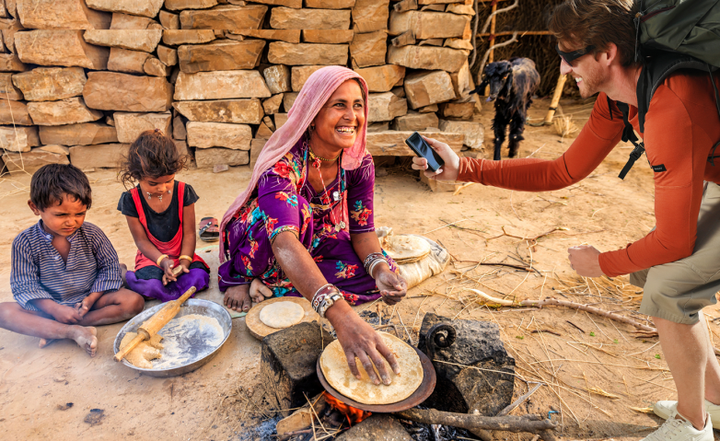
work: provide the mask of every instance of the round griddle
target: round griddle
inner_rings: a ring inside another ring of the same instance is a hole
[[[310,302],[306,299],[302,297],[288,296],[276,297],[265,300],[252,307],[248,312],[245,318],[245,323],[251,335],[260,340],[268,335],[281,330],[277,328],[273,328],[266,325],[260,320],[259,316],[262,309],[269,305],[277,302],[288,301],[298,304],[303,307],[305,314],[300,323],[306,322],[319,321],[320,317],[313,309]]]
[[[420,359],[423,370],[423,379],[420,385],[411,396],[396,403],[377,405],[360,403],[340,393],[329,384],[323,374],[320,364],[320,356],[316,363],[316,369],[319,380],[327,392],[335,398],[351,406],[361,410],[380,413],[391,413],[406,410],[415,407],[427,399],[433,393],[436,383],[436,374],[432,363],[428,357],[421,351],[413,347]]]

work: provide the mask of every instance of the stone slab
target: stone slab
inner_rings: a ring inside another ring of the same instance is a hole
[[[350,30],[341,30],[339,29],[325,30],[302,29],[302,36],[303,42],[308,43],[340,44],[352,42],[354,35],[354,31]]]
[[[259,62],[266,43],[264,40],[225,41],[202,45],[183,45],[178,48],[177,53],[181,72],[190,74],[200,72],[251,69],[255,68]]]
[[[271,66],[263,70],[263,75],[265,79],[267,86],[272,94],[276,94],[291,91],[291,86],[290,69],[288,66],[280,65],[274,65],[276,66]]]
[[[307,80],[313,73],[322,68],[326,66],[298,66],[292,67],[291,72],[291,81],[292,91],[296,92],[300,91]]]
[[[178,140],[186,140],[187,134],[185,126],[186,120],[180,114],[176,114],[173,119],[173,125],[172,123],[173,131],[173,139]]]
[[[212,9],[195,11],[183,11],[179,14],[181,29],[206,29],[221,30],[244,29],[259,29],[263,22],[268,7],[263,5],[229,6],[220,6]]]
[[[148,17],[156,17],[164,3],[164,0],[84,0],[90,8],[104,11],[117,12]]]
[[[257,70],[238,70],[232,71],[200,72],[193,74],[179,73],[175,86],[174,100],[200,100],[242,98],[266,98],[272,96],[263,78]]]
[[[107,30],[91,30],[85,31],[84,36],[85,41],[91,44],[100,46],[117,47],[125,49],[149,52],[153,52],[159,43],[163,35],[162,29],[128,30],[127,29],[119,30],[109,29]]]
[[[387,40],[387,35],[385,30],[368,33],[356,33],[350,46],[350,52],[352,59],[354,68],[361,68],[371,66],[377,66],[386,64]]]
[[[103,70],[107,68],[107,62],[109,55],[109,49],[89,44],[83,39],[83,31],[67,30],[35,30],[16,32],[14,36],[14,43],[20,60],[24,63],[35,64],[43,66],[77,66],[97,70]]]
[[[88,79],[83,92],[83,96],[88,107],[101,110],[112,110],[132,112],[163,112],[169,110],[171,106],[173,91],[173,86],[164,78],[160,77],[140,76],[111,72],[88,72]]]
[[[97,121],[105,116],[101,112],[87,107],[82,97],[75,97],[57,101],[44,101],[28,102],[27,109],[35,125],[50,126],[73,124]]]
[[[273,42],[269,43],[268,59],[271,64],[300,65],[347,65],[348,45],[314,44],[294,44],[283,42]]]
[[[70,163],[67,155],[50,152],[36,148],[24,153],[6,153],[2,155],[2,161],[9,172],[20,171],[24,171],[28,173],[32,173],[47,164],[68,164]],[[2,169],[2,164],[0,164],[0,172]]]
[[[167,66],[174,66],[178,64],[177,50],[162,45],[158,45],[156,52],[159,60]]]
[[[118,141],[122,143],[131,143],[135,141],[140,134],[148,130],[160,129],[165,134],[172,134],[172,125],[171,127],[172,115],[170,112],[158,113],[137,113],[115,112],[113,116],[114,118]]]
[[[0,98],[0,124],[13,125],[13,124],[20,125],[30,126],[34,124],[28,112],[26,104],[22,102],[9,100]]]
[[[12,80],[15,86],[23,91],[24,98],[28,101],[45,101],[60,100],[81,95],[87,80],[84,70],[79,67],[71,67],[69,68],[37,68],[30,71],[13,75]]]
[[[351,10],[317,9],[297,9],[282,7],[277,7],[272,9],[270,19],[270,27],[274,29],[302,29],[325,30],[333,29],[346,30],[350,28],[351,18]]]
[[[37,150],[63,155],[69,155],[69,148],[65,146],[59,145],[45,145],[38,147]]]
[[[0,126],[0,149],[10,152],[29,152],[32,147],[40,145],[40,141],[38,135],[38,128],[35,126],[26,127]]]
[[[169,30],[167,29],[163,31],[163,38],[162,40],[165,45],[176,46],[184,44],[199,44],[211,42],[216,39],[215,32],[210,29],[189,29]]]
[[[143,70],[145,74],[152,76],[159,77],[166,77],[171,76],[172,68],[168,66],[163,63],[158,59],[154,57],[149,57],[145,62],[143,66]]]
[[[198,168],[211,168],[218,164],[226,164],[230,166],[237,166],[249,164],[249,151],[245,150],[239,150],[224,148],[202,148],[195,151],[195,160]]]
[[[399,35],[404,33],[410,31],[416,39],[421,40],[439,38],[471,38],[470,22],[469,18],[465,16],[441,12],[429,12],[415,11],[397,12],[393,11],[390,15],[389,26],[389,33],[392,35]]]
[[[252,169],[255,165],[259,156],[267,141],[267,139],[259,139],[257,138],[252,140],[251,145],[250,156],[250,160],[249,164]]]
[[[144,65],[147,59],[151,57],[150,53],[142,51],[137,51],[124,49],[117,47],[112,47],[110,50],[110,56],[108,60],[107,69],[111,71],[130,73],[135,73],[144,74]]]
[[[414,109],[454,99],[455,95],[450,75],[447,72],[440,70],[428,72],[420,72],[412,74],[406,77],[404,81],[404,87],[410,107]]]
[[[407,112],[407,100],[403,98],[399,98],[391,92],[385,92],[383,93],[370,93],[368,101],[369,109],[368,118],[368,122],[375,122],[390,121],[399,116],[405,115]]]
[[[47,145],[57,144],[62,145],[89,145],[111,143],[117,143],[118,141],[116,128],[114,127],[97,123],[85,123],[60,126],[43,126],[39,127],[39,136],[42,144]]]
[[[110,29],[117,30],[144,30],[149,28],[156,29],[162,29],[161,25],[151,18],[144,16],[131,15],[124,13],[116,12],[112,14],[112,19]]]
[[[218,5],[218,0],[165,0],[164,4],[165,8],[171,11],[177,11],[189,9],[206,9]]]
[[[283,95],[282,93],[275,95],[267,99],[262,102],[262,107],[266,115],[272,115],[279,112],[282,105],[283,99]]]
[[[287,121],[288,119],[288,114],[286,113],[278,113],[274,115],[273,114],[274,121],[276,128],[276,130],[283,126]]]
[[[257,3],[269,5],[274,6],[285,6],[298,9],[303,7],[303,0],[253,0],[253,3]]]
[[[429,113],[409,112],[406,115],[396,118],[394,122],[394,129],[400,131],[421,131],[430,128],[439,128],[439,119],[434,112]],[[451,132],[456,132],[452,130],[448,130]]]
[[[264,115],[263,108],[259,99],[229,99],[227,100],[205,101],[179,101],[172,103],[177,112],[178,112],[191,121],[213,122],[247,124],[260,124]]]
[[[414,132],[408,131],[386,131],[384,132],[375,132],[367,134],[367,150],[374,156],[414,156],[415,154],[406,145],[404,141]],[[462,149],[464,138],[463,134],[446,133],[438,131],[427,131],[422,134],[430,138],[436,139],[449,145],[454,152],[459,153]]]
[[[85,29],[106,29],[110,26],[111,14],[87,8],[86,1],[80,0],[16,0],[17,15],[23,26],[28,29],[70,29],[74,30]]]
[[[189,146],[201,148],[222,147],[238,150],[249,150],[252,137],[252,131],[249,125],[224,123],[191,121],[187,123],[186,127],[187,135],[187,142]]]
[[[167,11],[161,10],[158,17],[162,26],[165,30],[176,30],[180,29],[180,25],[179,18],[178,14],[174,14]]]
[[[389,12],[389,0],[356,0],[355,4],[352,10],[353,28],[357,33],[367,33],[382,30],[386,30],[388,26]]]
[[[111,168],[120,168],[121,164],[128,152],[130,144],[102,144],[100,145],[78,146],[70,146],[70,159],[71,163],[82,170],[88,169]]]
[[[305,8],[328,9],[352,9],[357,1],[355,0],[305,0]]]
[[[364,78],[368,85],[369,92],[387,92],[400,83],[402,83],[405,75],[405,67],[394,65],[382,65],[384,66],[371,67],[360,69],[355,69],[356,72]]]
[[[463,144],[474,150],[478,150],[483,149],[484,137],[484,125],[478,122],[466,121],[457,121],[439,120],[439,127],[443,132],[447,132],[463,134],[464,138]]]
[[[464,120],[471,120],[475,109],[475,101],[472,99],[448,102],[440,104],[440,113],[444,118],[448,118]]]
[[[231,35],[235,35],[266,40],[281,41],[292,43],[299,43],[301,39],[301,30],[299,29],[279,30],[273,29],[235,29],[230,31]]]
[[[21,62],[17,54],[12,53],[10,54],[5,54],[3,52],[0,56],[0,72],[20,72],[28,70],[28,66]]]
[[[14,74],[10,73],[0,73],[0,98],[8,100],[23,100],[24,98],[22,91],[15,86],[12,78]]]
[[[441,69],[450,72],[457,72],[467,60],[467,52],[444,47],[419,46],[413,45],[398,47],[391,46],[388,48],[387,57],[388,64],[395,64],[414,69],[435,70]]]

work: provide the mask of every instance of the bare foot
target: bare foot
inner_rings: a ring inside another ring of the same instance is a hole
[[[250,285],[244,284],[230,287],[225,291],[223,302],[226,307],[238,312],[247,312],[251,306],[251,300],[249,294],[249,289]]]
[[[58,340],[56,339],[47,339],[41,338],[38,345],[39,348],[43,348],[51,344],[56,341]]]
[[[121,271],[121,278],[124,286],[128,287],[127,286],[126,278],[126,274],[128,270],[126,265],[122,263],[119,264]]]
[[[273,297],[273,291],[268,287],[259,279],[255,278],[251,283],[249,291],[249,294],[253,302],[257,303],[261,302],[267,298]]]
[[[97,347],[98,346],[97,331],[95,327],[74,326],[75,329],[70,337],[93,358],[96,355]]]

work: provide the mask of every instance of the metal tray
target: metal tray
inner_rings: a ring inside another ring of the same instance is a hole
[[[184,357],[176,363],[157,368],[149,369],[136,367],[123,358],[122,363],[129,367],[146,375],[157,377],[169,377],[181,375],[192,371],[202,366],[214,357],[227,340],[231,332],[232,326],[232,318],[226,309],[222,306],[210,301],[201,299],[189,299],[181,307],[175,319],[192,314],[208,316],[217,320],[223,332],[221,343],[213,345],[208,342],[205,335],[198,333],[181,335],[174,333],[172,329],[167,329],[167,325],[159,333],[164,336],[163,344],[177,344],[177,348],[182,348]],[[135,332],[140,325],[166,304],[162,303],[142,312],[126,323],[115,338],[113,347],[114,353],[118,353],[121,340],[127,332]]]

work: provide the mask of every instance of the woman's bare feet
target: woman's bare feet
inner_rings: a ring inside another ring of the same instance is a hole
[[[225,292],[223,302],[226,307],[237,312],[248,312],[251,306],[251,299],[249,293],[250,285],[245,284],[229,287]]]
[[[98,346],[97,331],[95,327],[73,326],[73,329],[68,337],[72,339],[92,357],[96,356],[97,346]]]
[[[249,295],[253,302],[257,303],[261,302],[267,298],[273,297],[273,291],[268,287],[260,280],[260,279],[256,278],[252,280],[249,291]]]

